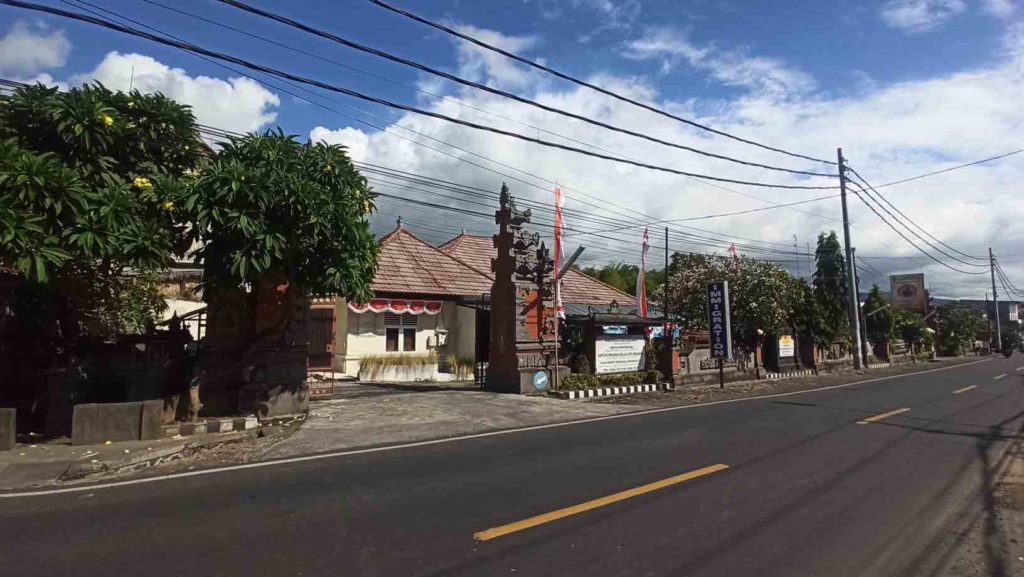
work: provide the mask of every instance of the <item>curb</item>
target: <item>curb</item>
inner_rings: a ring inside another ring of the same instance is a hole
[[[551,391],[555,396],[562,399],[571,400],[633,394],[637,393],[656,392],[660,390],[673,390],[674,386],[670,384],[643,384],[639,385],[619,386],[604,387],[580,390],[562,391]]]
[[[765,372],[765,380],[777,380],[809,376],[814,376],[816,371],[809,369],[806,370],[794,371],[779,373]]]
[[[162,426],[162,438],[173,438],[177,436],[185,436],[208,433],[240,432],[255,429],[259,426],[258,418],[250,415],[249,417],[227,418],[209,419],[203,422],[189,423],[176,423]]]

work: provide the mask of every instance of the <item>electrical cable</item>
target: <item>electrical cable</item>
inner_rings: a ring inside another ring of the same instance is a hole
[[[1022,153],[1024,149],[1021,149],[991,157],[958,165],[940,170],[886,183],[879,185],[874,188],[882,188],[902,184],[908,182],[933,176],[997,160]]]
[[[380,0],[368,0],[383,8],[432,27],[488,50],[497,53],[575,84],[589,88],[605,95],[708,132],[763,149],[794,157],[835,166],[836,162],[812,157],[787,151],[742,138],[697,122],[683,118],[653,106],[646,104],[577,78],[526,58],[487,43],[469,35],[387,3]]]
[[[933,235],[915,222],[868,183],[866,179],[859,174],[853,167],[846,166],[862,184],[875,193],[877,197],[903,217],[906,222],[911,224],[927,236],[941,245],[958,254],[968,258],[980,261],[986,261],[985,265],[965,261],[953,256],[938,249],[929,243],[929,245],[956,261],[971,266],[987,266],[988,259],[968,254],[961,251],[947,244]],[[901,223],[916,236],[921,237],[906,224]],[[898,223],[899,221],[898,217],[889,213]],[[927,243],[928,241],[922,238]]]
[[[479,124],[362,93],[354,90],[279,70],[227,54],[207,49],[189,42],[182,42],[83,14],[70,12],[50,7],[17,0],[0,0],[2,4],[50,14],[89,23],[176,48],[226,61],[257,71],[382,105],[486,132],[497,134],[551,148],[563,150],[591,157],[662,172],[728,183],[769,188],[800,190],[833,190],[835,186],[786,185],[732,179],[684,171],[668,167],[633,161],[593,152],[497,128]]]
[[[870,197],[870,195],[858,184],[852,180],[847,182],[855,188],[854,193],[878,218],[901,237],[909,244],[917,250],[932,260],[944,267],[962,274],[975,275],[986,274],[987,271],[981,271],[975,272],[962,270],[946,263],[921,248],[883,217],[860,193],[863,192]]]
[[[674,142],[664,140],[645,134],[617,126],[520,96],[513,93],[470,80],[394,54],[353,41],[276,13],[258,8],[237,0],[217,0],[222,3],[264,18],[272,20],[365,53],[371,54],[453,82],[505,98],[552,113],[583,122],[588,124],[662,145],[702,155],[707,157],[752,167],[806,176],[813,176],[835,178],[836,174],[805,171],[758,163],[718,154]]]

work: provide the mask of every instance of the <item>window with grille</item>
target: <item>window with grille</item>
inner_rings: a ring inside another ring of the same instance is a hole
[[[406,352],[415,351],[416,347],[416,334],[419,317],[415,315],[403,314],[385,313],[384,323],[385,325],[386,347],[386,351],[391,352]]]

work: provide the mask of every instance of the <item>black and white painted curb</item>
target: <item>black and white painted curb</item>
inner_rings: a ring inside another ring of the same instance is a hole
[[[554,394],[560,398],[569,400],[613,396],[641,393],[654,392],[661,390],[672,390],[674,387],[670,384],[643,384],[639,385],[619,386],[604,387],[591,389],[563,391],[553,391]]]
[[[810,369],[805,370],[793,371],[780,373],[766,372],[765,376],[766,380],[777,380],[808,376],[812,376],[816,373]]]
[[[253,416],[248,417],[224,418],[209,419],[201,422],[193,423],[176,423],[163,426],[163,438],[173,438],[179,436],[186,436],[198,434],[213,433],[237,432],[256,429],[259,425],[258,419]]]
[[[892,367],[892,363],[869,363],[866,368],[872,369],[887,368]]]

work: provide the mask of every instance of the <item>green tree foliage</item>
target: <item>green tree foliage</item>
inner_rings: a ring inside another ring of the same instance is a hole
[[[894,330],[894,319],[892,309],[882,295],[881,288],[877,284],[872,286],[868,294],[864,305],[865,329],[868,340],[874,343],[887,342],[893,338]]]
[[[893,327],[893,333],[894,337],[902,340],[916,351],[920,351],[922,346],[926,345],[931,340],[929,332],[922,316],[912,311],[900,308],[892,308]]]
[[[580,270],[584,273],[629,294],[634,295],[639,268],[637,265],[631,265],[623,263],[610,263],[599,267],[587,267]],[[646,274],[646,291],[650,303],[660,303],[663,295],[663,288],[665,273],[664,269],[649,269]]]
[[[706,287],[709,282],[725,280],[729,282],[733,336],[734,341],[748,347],[753,347],[757,328],[767,332],[777,332],[788,322],[794,320],[798,305],[806,295],[798,286],[803,283],[775,264],[743,257],[738,258],[676,253],[673,257],[669,282],[671,315],[685,327],[691,329],[703,329],[707,328],[706,307]],[[805,308],[800,308],[801,321],[815,316]]]
[[[983,322],[984,317],[977,311],[959,303],[956,303],[941,309],[939,313],[941,337],[941,342],[944,354],[955,355],[962,354],[972,349],[979,332],[985,329]]]
[[[819,346],[827,346],[834,342],[849,342],[848,289],[845,260],[842,248],[834,231],[827,234],[823,233],[819,235],[815,256],[816,260],[816,270],[813,276],[813,289],[821,318],[821,331],[815,334],[815,339]]]
[[[245,283],[255,283],[263,274],[278,273],[309,295],[335,294],[351,300],[365,300],[371,296],[370,286],[376,269],[377,245],[369,227],[368,217],[373,208],[373,196],[364,177],[356,170],[342,146],[323,144],[302,145],[292,136],[270,131],[232,140],[196,176],[182,178],[175,203],[192,223],[191,234],[199,244],[196,254],[205,262],[205,285],[219,288],[236,287]]]
[[[152,273],[167,266],[175,255],[183,255],[187,247],[185,224],[175,215],[167,183],[196,165],[207,150],[199,137],[190,109],[161,95],[113,93],[97,83],[63,92],[39,85],[20,89],[0,102],[0,264],[17,269],[29,282],[18,302],[39,307],[33,313],[23,310],[21,316],[49,317],[41,308],[50,307],[61,311],[51,328],[66,337],[81,334],[105,335],[137,327],[139,322],[152,318],[162,301],[136,296],[153,294]]]

